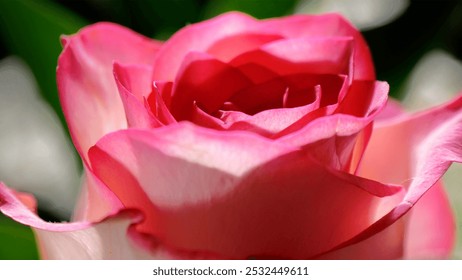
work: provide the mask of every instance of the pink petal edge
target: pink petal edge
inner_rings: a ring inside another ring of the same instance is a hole
[[[57,75],[57,80],[61,103],[69,128],[74,143],[83,160],[87,160],[87,150],[103,135],[109,132],[126,127],[126,121],[122,103],[119,97],[112,71],[113,60],[123,63],[152,64],[161,43],[142,36],[124,27],[111,23],[97,23],[84,28],[74,35],[63,38],[64,49],[58,60]]]

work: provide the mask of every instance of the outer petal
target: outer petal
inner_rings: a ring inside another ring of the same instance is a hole
[[[391,211],[368,229],[346,244],[353,244],[373,235],[394,223],[413,208],[430,188],[437,183],[452,162],[462,162],[462,95],[452,102],[420,114],[395,118],[375,128],[363,161],[359,175],[389,183],[401,183],[407,185],[407,191],[401,202]],[[436,216],[436,211],[443,215],[438,219],[447,219],[448,212],[444,210],[445,206],[438,206],[438,202],[429,204],[437,207],[429,210]],[[446,240],[446,244],[438,242],[438,246],[447,247],[453,236],[449,235]],[[444,222],[444,227],[447,228],[448,223]],[[438,255],[445,250],[439,250]],[[446,228],[443,232],[448,232]]]
[[[114,60],[124,63],[152,64],[160,43],[141,36],[123,27],[108,23],[100,23],[83,28],[78,34],[63,39],[64,49],[58,60],[57,79],[61,102],[74,143],[83,159],[87,159],[87,150],[103,135],[111,131],[126,127],[126,121],[124,111],[112,73],[112,65]]]
[[[452,212],[450,207],[442,184],[439,182],[426,193],[410,212],[390,226],[366,239],[357,243],[328,253],[320,256],[317,258],[324,259],[426,259],[430,258],[435,259],[442,259],[446,258],[450,255],[454,245],[456,231]],[[399,199],[399,195],[394,198]]]
[[[140,209],[147,215],[146,220],[137,229],[141,232],[150,234],[168,247],[195,252],[209,252],[224,258],[274,257],[285,258],[308,258],[330,249],[366,228],[379,216],[390,209],[378,210],[378,205],[401,189],[397,187],[388,186],[325,168],[313,161],[305,152],[273,142],[246,132],[220,132],[197,127],[185,122],[149,131],[129,130],[116,132],[105,137],[90,151],[90,159],[95,172],[119,197],[125,206]]]
[[[431,188],[413,208],[407,216],[408,220],[405,237],[405,250],[404,258],[409,259],[443,259],[450,256],[455,244],[456,234],[456,229],[453,215],[453,211],[450,205],[442,183],[439,182]]]
[[[84,222],[78,223],[49,223],[42,220],[25,205],[23,203],[23,198],[16,196],[13,190],[9,189],[0,182],[0,211],[6,215],[21,223],[32,227],[36,235],[38,242],[39,250],[42,258],[47,259],[133,259],[172,258],[175,256],[163,250],[151,251],[141,246],[143,241],[141,236],[135,234],[130,228],[133,223],[139,222],[141,216],[133,211],[125,211],[97,223],[93,224]]]
[[[383,259],[388,260],[401,259],[403,256],[404,247],[405,223],[402,219],[382,231],[358,243],[329,252],[316,257],[318,259],[354,260],[374,260]]]

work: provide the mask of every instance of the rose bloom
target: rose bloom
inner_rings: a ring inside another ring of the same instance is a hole
[[[58,62],[57,79],[61,102],[74,144],[82,159],[85,171],[85,179],[72,223],[49,223],[36,216],[33,198],[0,185],[0,211],[17,221],[32,227],[36,236],[41,257],[47,259],[121,259],[144,258],[179,259],[369,259],[446,258],[450,256],[455,237],[454,219],[440,179],[452,162],[462,160],[462,97],[441,106],[412,115],[404,112],[396,102],[388,99],[388,83],[376,80],[370,52],[360,33],[341,16],[334,14],[316,16],[300,15],[259,21],[241,13],[228,13],[200,23],[186,26],[165,42],[151,40],[115,24],[99,23],[86,27],[75,35],[62,37],[64,48]]]

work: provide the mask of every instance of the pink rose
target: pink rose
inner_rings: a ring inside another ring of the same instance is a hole
[[[35,230],[42,258],[116,258],[209,258],[232,259],[259,258],[303,259],[316,258],[367,259],[422,258],[444,258],[449,256],[454,243],[454,221],[440,179],[451,163],[462,160],[462,97],[448,104],[414,115],[404,113],[394,101],[387,101],[388,84],[376,80],[368,47],[358,31],[338,15],[297,16],[259,21],[240,13],[229,13],[204,22],[187,26],[163,43],[146,38],[116,24],[100,23],[86,27],[77,34],[63,38],[64,49],[58,61],[57,78],[61,101],[74,143],[83,161],[86,177],[73,222],[58,224],[41,221],[29,206],[30,197],[23,194],[17,195],[3,184],[0,189],[0,208],[3,213]]]

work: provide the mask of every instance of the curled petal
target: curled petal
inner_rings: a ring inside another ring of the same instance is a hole
[[[38,242],[39,249],[42,259],[65,259],[88,260],[95,259],[99,260],[140,259],[171,259],[175,257],[166,252],[159,251],[152,253],[146,248],[142,248],[134,239],[137,237],[130,237],[130,225],[134,223],[134,218],[128,213],[124,213],[107,219],[99,223],[77,230],[71,230],[63,232],[58,232],[50,230],[34,229]]]
[[[442,106],[412,116],[404,115],[377,125],[372,134],[370,142],[365,154],[359,174],[366,177],[383,182],[403,184],[408,188],[406,194],[395,207],[364,232],[348,242],[347,244],[353,244],[371,236],[391,225],[411,210],[419,201],[440,179],[452,162],[462,162],[462,96],[455,100]],[[443,205],[440,210],[434,210],[449,216]],[[444,223],[444,227],[447,228],[448,223]],[[447,219],[441,215],[440,219]]]
[[[442,184],[439,181],[435,186],[431,188],[413,208],[410,212],[385,229],[359,242],[322,255],[318,256],[319,259],[444,259],[451,255],[455,239],[455,225],[452,212]]]
[[[133,224],[139,222],[142,218],[138,212],[130,210],[124,210],[95,223],[84,222],[64,223],[50,223],[42,220],[23,202],[24,195],[19,195],[0,182],[0,211],[4,214],[25,225],[30,226],[33,230],[37,239],[40,255],[42,259],[169,259],[179,257],[165,250],[159,249],[155,251],[150,249],[142,236],[137,234],[131,229]]]
[[[152,90],[152,83],[151,79],[152,75],[152,67],[147,65],[122,65],[118,63],[114,63],[114,75],[115,79],[125,111],[127,122],[129,127],[144,128],[153,128],[162,126],[162,122],[151,113],[149,107],[145,106],[145,102]]]
[[[170,111],[171,98],[173,83],[171,82],[153,82],[153,89],[151,93],[146,100],[145,104],[149,107],[151,112],[165,125],[176,123],[176,121]]]
[[[338,97],[340,103],[336,111],[336,113],[346,114],[361,117],[369,117],[372,115],[376,116],[380,112],[388,106],[386,106],[388,98],[389,85],[385,82],[371,81],[354,81],[347,91],[342,92],[343,95]]]

